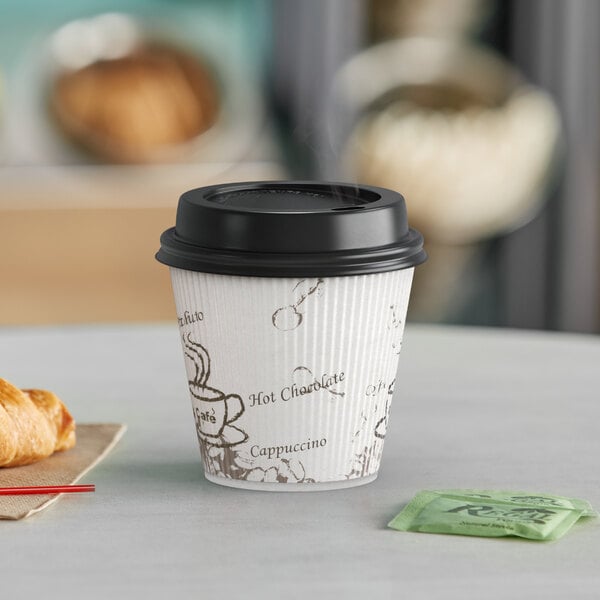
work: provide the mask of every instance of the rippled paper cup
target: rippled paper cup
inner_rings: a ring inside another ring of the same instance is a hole
[[[422,236],[408,226],[405,204],[401,194],[377,187],[303,182],[268,182],[231,184],[194,189],[180,197],[175,227],[163,233],[157,259],[170,267],[193,412],[206,478],[221,485],[262,490],[299,491],[340,488],[368,483],[377,476],[386,433],[414,267],[425,260]]]

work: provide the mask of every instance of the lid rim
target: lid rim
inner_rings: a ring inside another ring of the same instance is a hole
[[[322,253],[270,253],[204,248],[176,238],[175,228],[170,228],[161,235],[161,247],[155,256],[158,261],[170,267],[200,272],[246,276],[283,277],[312,276],[339,276],[365,274],[404,269],[414,267],[424,262],[428,258],[423,246],[423,236],[413,228],[409,229],[407,243],[374,248],[367,251],[363,249]]]

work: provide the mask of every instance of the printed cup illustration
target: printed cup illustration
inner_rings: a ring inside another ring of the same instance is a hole
[[[231,447],[246,441],[248,437],[243,431],[232,425],[241,415],[244,411],[244,405],[240,396],[233,394],[226,395],[222,392],[207,385],[207,381],[210,374],[210,358],[205,348],[200,344],[191,340],[191,333],[183,337],[184,354],[192,363],[193,378],[188,381],[189,388],[194,407],[194,414],[198,438],[206,446]]]
[[[175,227],[163,232],[157,259],[170,267],[192,410],[206,479],[223,485],[261,490],[309,491],[362,485],[377,478],[395,389],[401,395],[402,385],[396,375],[414,268],[426,259],[421,234],[409,227],[404,200],[397,192],[370,186],[308,182],[252,182],[197,188],[181,195]]]
[[[272,319],[273,325],[278,329],[282,331],[289,331],[295,329],[301,325],[303,320],[303,313],[300,307],[307,299],[311,295],[319,292],[321,287],[324,283],[323,279],[319,278],[312,282],[310,280],[302,279],[293,287],[292,291],[295,301],[291,304],[278,308],[273,314]]]

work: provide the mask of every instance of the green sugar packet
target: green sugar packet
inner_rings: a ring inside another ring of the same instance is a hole
[[[536,540],[554,540],[563,536],[580,517],[587,517],[597,515],[589,503],[584,500],[554,495],[515,491],[471,490],[440,490],[419,492],[407,506],[387,525],[392,528],[403,531],[410,531],[492,537],[515,536]]]

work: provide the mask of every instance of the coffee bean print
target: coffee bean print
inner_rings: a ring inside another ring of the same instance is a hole
[[[296,329],[302,324],[304,317],[302,310],[306,306],[302,306],[311,295],[317,297],[322,293],[322,289],[324,285],[324,280],[320,278],[316,279],[303,279],[298,282],[291,291],[295,301],[288,305],[279,308],[272,314],[272,323],[279,331],[290,331]]]

